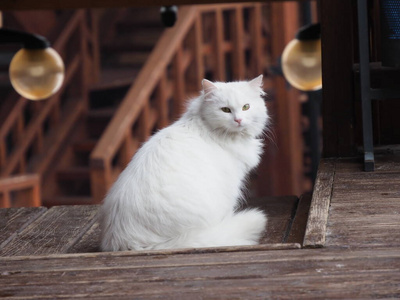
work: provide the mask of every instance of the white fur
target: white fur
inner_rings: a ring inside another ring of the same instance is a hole
[[[103,251],[134,250],[220,246],[257,244],[265,228],[267,218],[260,210],[252,209],[236,212],[240,203],[245,178],[249,171],[258,165],[262,148],[262,140],[258,139],[262,134],[268,120],[267,112],[262,96],[262,75],[249,82],[213,83],[203,79],[203,90],[200,96],[189,103],[186,113],[176,122],[152,136],[139,150],[110,190],[104,201],[101,220],[102,232],[101,247]],[[231,113],[222,112],[221,107],[230,107]],[[251,107],[244,112],[241,107],[248,103]],[[241,124],[235,123],[235,118],[242,119]]]

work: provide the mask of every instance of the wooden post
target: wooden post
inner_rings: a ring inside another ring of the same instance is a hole
[[[285,79],[281,76],[275,76],[273,79],[273,85],[275,89],[275,98],[272,105],[273,129],[277,137],[276,141],[277,146],[274,150],[271,144],[267,149],[268,160],[264,159],[260,167],[260,172],[269,171],[268,180],[272,180],[273,184],[268,184],[260,181],[258,185],[260,194],[271,193],[266,188],[272,188],[274,195],[299,195],[303,192],[302,188],[303,168],[303,151],[300,122],[301,113],[300,109],[299,92],[293,88],[288,89]],[[271,3],[271,32],[272,60],[277,61],[288,42],[293,39],[299,27],[298,18],[298,4],[294,2],[278,3]]]
[[[353,1],[343,0],[324,0],[320,2],[321,4],[321,26],[322,60],[323,100],[322,104],[323,120],[323,157],[330,157],[351,156],[356,154],[354,114],[353,57],[354,42],[353,31]]]
[[[90,171],[91,183],[91,193],[93,200],[93,204],[100,204],[106,195],[108,190],[112,184],[112,173],[111,162],[104,162],[105,164],[101,166],[95,166],[91,165]]]

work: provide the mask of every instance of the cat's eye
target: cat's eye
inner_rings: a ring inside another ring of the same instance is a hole
[[[221,110],[226,113],[231,113],[231,109],[227,107],[222,107]]]
[[[245,104],[242,108],[243,111],[247,111],[250,107],[250,105],[249,104]]]

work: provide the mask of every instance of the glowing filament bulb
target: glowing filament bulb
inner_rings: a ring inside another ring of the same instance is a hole
[[[17,92],[24,97],[31,100],[40,100],[48,98],[59,90],[62,85],[64,78],[64,65],[62,60],[58,53],[52,48],[49,47],[44,49],[27,49],[23,48],[16,53],[10,64],[9,72],[12,85]]]

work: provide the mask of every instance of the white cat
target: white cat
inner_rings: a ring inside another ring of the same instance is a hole
[[[186,111],[179,120],[152,136],[139,150],[110,190],[104,201],[101,220],[102,232],[101,247],[103,251],[159,249],[174,248],[205,247],[257,244],[265,229],[267,219],[263,213],[256,209],[236,211],[243,199],[242,191],[246,175],[258,165],[262,151],[262,142],[260,138],[268,122],[267,110],[262,95],[262,75],[250,81],[222,83],[203,80],[203,90],[198,98],[191,100]]]

